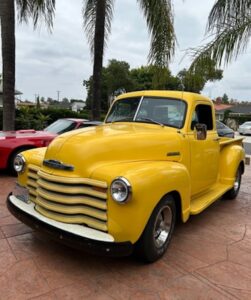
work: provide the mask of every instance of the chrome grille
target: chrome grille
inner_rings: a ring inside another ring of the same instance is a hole
[[[46,217],[65,223],[80,224],[103,231],[107,231],[107,183],[87,178],[63,177],[52,175],[40,170],[37,166],[30,165],[28,169],[28,177],[27,186],[29,190],[30,200],[34,202],[36,210]]]

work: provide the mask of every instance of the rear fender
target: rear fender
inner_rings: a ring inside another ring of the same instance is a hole
[[[238,145],[233,145],[229,145],[224,147],[221,151],[220,159],[219,172],[219,178],[221,183],[234,185],[233,184],[236,176],[236,172],[239,166],[241,166],[242,170],[243,173],[244,171],[244,166],[245,152],[242,146]]]
[[[124,177],[130,182],[132,189],[132,197],[126,204],[119,204],[112,199],[110,193],[110,189],[108,192],[108,232],[113,235],[116,241],[130,241],[134,243],[139,239],[150,217],[153,210],[160,200],[167,194],[174,192],[180,196],[175,198],[176,202],[180,198],[180,203],[176,206],[181,208],[181,217],[184,222],[189,218],[190,202],[190,177],[186,168],[181,164],[174,162],[161,161],[153,162],[143,161],[145,162],[130,162],[103,166],[95,170],[91,177],[107,182],[109,189],[112,182],[116,177],[120,176]]]

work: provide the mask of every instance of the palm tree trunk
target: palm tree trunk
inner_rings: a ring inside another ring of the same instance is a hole
[[[105,28],[105,18],[106,4],[106,0],[97,0],[96,22],[95,26],[94,49],[94,55],[93,78],[93,88],[92,111],[92,115],[93,119],[100,120],[101,114],[101,86],[102,74],[103,58],[104,50]]]
[[[15,116],[15,5],[14,0],[1,0],[0,3],[1,30],[2,44],[2,52],[3,74],[3,130],[14,130]]]

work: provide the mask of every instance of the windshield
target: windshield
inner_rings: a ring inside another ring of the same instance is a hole
[[[76,127],[76,123],[75,122],[70,120],[60,119],[50,125],[46,128],[45,127],[44,131],[47,131],[51,133],[57,134],[61,134],[65,132],[69,131],[75,128]]]
[[[177,128],[181,128],[184,124],[186,108],[186,103],[183,101],[178,99],[162,98],[157,98],[145,97],[141,100],[138,96],[138,98],[131,98],[119,100],[114,103],[108,116],[105,123],[114,122],[136,122],[153,123],[160,124]]]

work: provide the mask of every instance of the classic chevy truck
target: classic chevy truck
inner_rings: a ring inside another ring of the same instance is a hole
[[[242,139],[220,138],[216,131],[214,107],[212,101],[202,95],[184,92],[166,91],[145,91],[123,94],[116,99],[110,109],[103,125],[69,132],[57,137],[48,147],[25,151],[16,158],[15,167],[18,174],[18,184],[7,200],[8,207],[12,214],[28,225],[46,233],[65,243],[94,253],[110,255],[129,255],[134,251],[147,262],[153,262],[164,254],[172,236],[177,218],[186,223],[190,215],[198,214],[219,198],[235,199],[239,191],[244,167],[245,154],[242,145]]]

